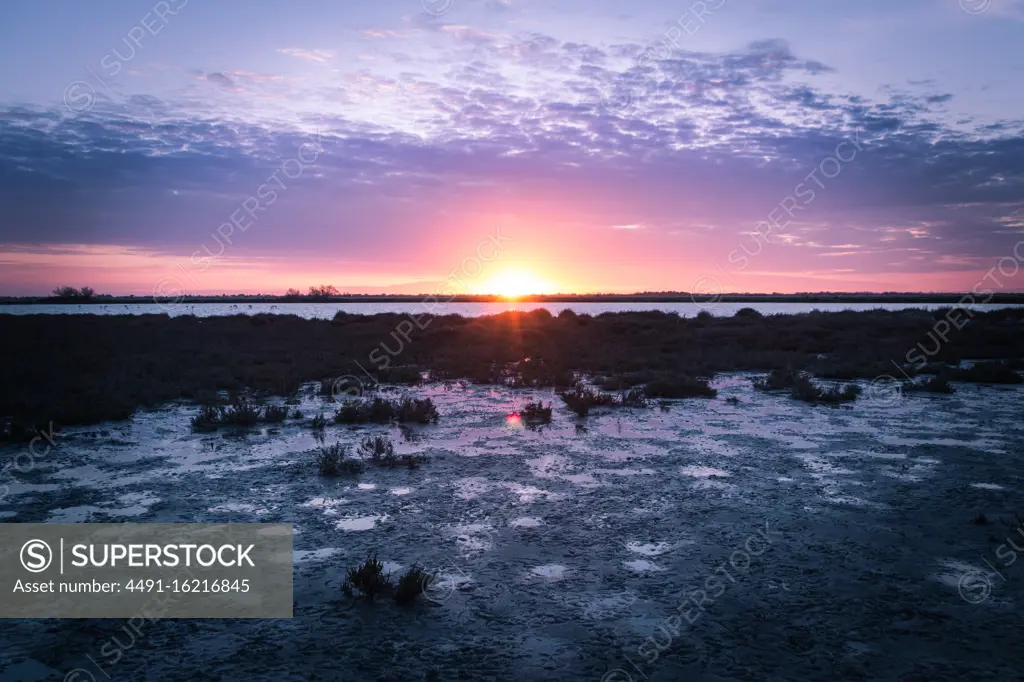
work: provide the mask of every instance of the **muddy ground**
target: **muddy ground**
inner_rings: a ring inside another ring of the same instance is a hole
[[[1024,561],[1011,566],[995,552],[1016,530],[998,519],[1024,510],[1023,387],[959,384],[955,395],[876,396],[836,409],[753,391],[747,376],[729,375],[716,379],[717,399],[676,401],[650,409],[599,409],[581,421],[551,393],[459,384],[412,390],[435,399],[441,414],[439,424],[409,428],[327,426],[327,441],[353,442],[365,434],[388,433],[401,453],[425,453],[431,461],[420,469],[370,470],[356,478],[320,479],[312,462],[313,431],[297,421],[243,432],[190,433],[194,404],[176,404],[97,426],[65,429],[50,452],[6,477],[0,516],[4,522],[279,522],[295,524],[294,618],[289,620],[159,620],[132,634],[123,621],[0,621],[0,681],[19,680],[583,680],[1021,680],[1024,583]],[[392,572],[418,562],[439,573],[441,579],[412,610],[391,603],[352,604],[340,594],[345,570],[376,550]],[[555,402],[553,423],[535,430],[507,417],[534,396]],[[308,394],[299,407],[309,422],[321,401]],[[2,452],[5,462],[26,449],[10,445]]]

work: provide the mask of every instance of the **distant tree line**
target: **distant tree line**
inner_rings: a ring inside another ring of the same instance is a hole
[[[317,286],[310,286],[306,295],[297,289],[289,288],[284,295],[284,299],[293,300],[301,299],[324,300],[341,295],[338,289],[332,285],[321,285]]]
[[[91,300],[95,295],[95,290],[90,287],[82,287],[78,289],[68,286],[62,286],[53,289],[52,293],[54,297],[66,299]]]

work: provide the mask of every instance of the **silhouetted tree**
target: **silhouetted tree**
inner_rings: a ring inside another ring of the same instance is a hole
[[[314,286],[309,287],[309,297],[314,298],[326,299],[335,296],[339,295],[339,291],[332,285],[320,285],[320,287]]]

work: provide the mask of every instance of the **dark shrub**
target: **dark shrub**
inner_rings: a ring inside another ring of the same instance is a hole
[[[754,388],[760,390],[785,390],[794,389],[801,374],[790,369],[782,370],[777,369],[771,371],[767,376],[756,378],[753,382]]]
[[[593,382],[601,389],[607,391],[619,391],[631,388],[644,382],[648,377],[643,373],[631,373],[626,374],[603,376],[597,377]]]
[[[322,447],[317,451],[316,460],[320,476],[335,477],[347,474],[359,474],[365,469],[360,461],[347,457],[347,450],[339,443],[330,446]]]
[[[588,387],[578,386],[576,388],[558,393],[559,396],[571,410],[581,417],[586,417],[591,408],[597,406],[606,406],[614,404],[614,398],[611,394],[600,392]]]
[[[825,359],[814,363],[812,368],[815,376],[822,379],[841,380],[847,381],[857,379],[872,379],[886,374],[892,370],[892,365],[868,360],[852,362],[848,361],[839,362]],[[910,376],[915,375],[915,369],[908,367],[902,370]]]
[[[968,368],[951,370],[951,378],[955,380],[969,382],[993,384],[1018,384],[1023,382],[1021,375],[1006,364],[996,361],[991,362],[979,362]]]
[[[402,384],[413,386],[422,383],[423,379],[421,370],[416,366],[407,365],[391,367],[381,371],[377,376],[377,380],[383,383]]]
[[[806,374],[800,374],[796,379],[790,395],[795,399],[810,403],[836,404],[855,401],[861,390],[859,386],[853,384],[849,384],[841,388],[837,386],[825,389],[817,385]]]
[[[40,437],[50,440],[50,430],[57,430],[53,424],[46,425],[29,423],[16,419],[12,419],[4,422],[0,431],[0,441],[14,443],[29,443],[35,439]],[[192,422],[195,423],[195,417]]]
[[[344,403],[335,415],[335,422],[350,424],[375,423],[385,424],[393,421],[401,423],[409,422],[427,424],[436,422],[439,416],[436,408],[430,398],[420,399],[404,398],[400,401],[392,401],[377,397],[369,401],[350,400]]]
[[[220,419],[221,423],[226,425],[249,426],[259,423],[261,416],[261,411],[255,403],[243,399],[239,399],[231,405],[226,408],[222,408]]]
[[[326,428],[326,419],[322,412],[315,417],[311,421],[310,425],[314,430],[321,431]]]
[[[707,381],[696,379],[684,374],[675,375],[661,375],[646,384],[644,390],[646,396],[654,398],[680,398],[701,397],[712,398],[717,395],[717,391],[709,386]]]
[[[425,424],[436,423],[439,417],[438,411],[430,398],[420,399],[403,398],[403,399],[397,410],[396,418],[398,422],[403,423],[408,422]]]
[[[636,387],[621,393],[619,400],[619,404],[624,407],[637,408],[646,408],[648,404],[645,392],[643,388]]]
[[[394,451],[394,445],[389,437],[382,435],[365,438],[360,444],[358,450],[359,455],[365,459],[369,459],[373,463],[379,466],[383,466],[394,467],[398,460]]]
[[[344,424],[360,424],[369,422],[369,408],[367,404],[358,400],[350,400],[343,403],[334,416],[335,423]]]
[[[696,314],[696,319],[701,320],[710,320],[714,318],[713,314],[707,310],[702,309]]]
[[[522,415],[524,420],[529,423],[542,424],[550,423],[551,420],[552,410],[550,403],[546,408],[541,400],[534,403],[527,403],[522,410]]]
[[[261,409],[258,405],[251,401],[243,399],[237,399],[229,406],[204,405],[200,410],[199,414],[192,418],[191,425],[193,430],[199,432],[210,432],[221,426],[250,426],[260,423],[279,423],[288,418],[288,407],[269,405]]]
[[[193,431],[200,432],[210,432],[216,430],[220,424],[221,409],[213,405],[205,405],[200,408],[200,413],[191,418],[191,427]]]
[[[959,367],[959,361],[952,362],[940,361],[933,361],[919,367],[913,367],[912,376],[919,374],[930,375],[936,375],[940,374],[949,375]]]
[[[422,594],[427,591],[436,578],[434,574],[427,572],[414,564],[407,572],[400,577],[395,595],[395,601],[400,605],[407,605],[412,603]]]
[[[279,423],[285,421],[288,415],[288,411],[287,407],[281,406],[267,405],[260,416],[260,421],[267,423]],[[301,412],[300,412],[297,418],[301,418]]]
[[[904,392],[924,392],[950,394],[954,393],[955,389],[945,376],[937,375],[929,378],[921,382],[907,381],[902,384],[901,389]]]
[[[740,309],[735,313],[734,317],[747,318],[762,318],[763,314],[753,308],[745,307]]]
[[[342,588],[344,594],[351,597],[360,596],[371,603],[377,595],[390,591],[392,587],[389,574],[384,574],[383,563],[377,560],[375,552],[361,565],[353,569],[348,569],[347,576]]]

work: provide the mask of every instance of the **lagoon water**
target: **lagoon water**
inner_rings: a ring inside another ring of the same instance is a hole
[[[120,315],[167,314],[171,316],[192,315],[199,317],[268,314],[294,315],[308,319],[332,319],[337,312],[367,315],[386,313],[421,315],[430,313],[440,315],[456,314],[467,317],[497,314],[511,310],[528,311],[544,308],[556,315],[567,308],[582,314],[595,314],[655,310],[694,318],[702,309],[716,316],[729,317],[742,308],[753,308],[764,314],[799,314],[818,310],[823,312],[920,309],[931,310],[949,308],[953,304],[917,303],[803,303],[781,302],[655,302],[647,301],[625,302],[550,302],[438,303],[428,298],[419,302],[313,303],[191,303],[87,304],[0,305],[0,314],[75,314]],[[982,311],[1024,307],[1024,304],[975,304],[961,307]]]
[[[63,429],[47,455],[24,457],[5,479],[0,515],[6,522],[293,523],[295,618],[272,620],[155,620],[132,632],[125,621],[0,621],[0,680],[96,679],[399,680],[513,679],[671,682],[677,680],[1009,680],[1024,668],[1019,641],[1024,572],[996,556],[1021,501],[1024,387],[959,384],[954,395],[868,396],[842,409],[810,405],[753,389],[748,375],[722,374],[715,381],[716,399],[671,401],[646,409],[598,409],[578,420],[551,391],[449,383],[412,390],[435,401],[442,416],[436,426],[327,426],[325,441],[352,444],[369,435],[389,435],[400,454],[425,455],[430,461],[417,470],[374,468],[357,477],[325,479],[316,474],[312,417],[337,409],[307,386],[296,406],[306,416],[277,425],[194,434],[188,423],[199,407],[182,402],[141,410],[130,420]],[[345,571],[374,551],[393,575],[418,562],[440,577],[418,605],[354,603],[341,595]],[[531,430],[508,416],[537,398],[555,405],[551,424]],[[23,445],[0,448],[5,458],[28,454]],[[395,398],[408,388],[384,387]]]

